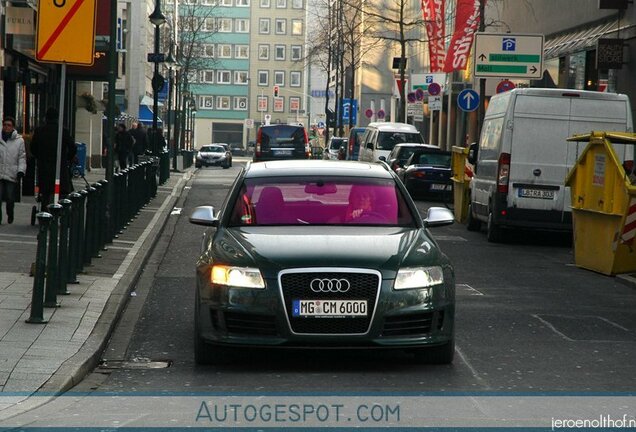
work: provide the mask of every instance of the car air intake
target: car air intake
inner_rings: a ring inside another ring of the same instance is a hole
[[[407,336],[424,335],[430,333],[433,324],[434,312],[424,312],[422,313],[401,315],[390,317],[386,317],[382,333],[382,336],[386,337]]]
[[[226,328],[228,333],[248,335],[273,336],[277,336],[278,334],[275,323],[275,319],[273,316],[254,314],[239,312],[225,312],[224,315]]]

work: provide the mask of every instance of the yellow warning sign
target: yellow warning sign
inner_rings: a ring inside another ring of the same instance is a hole
[[[94,52],[96,9],[96,0],[39,0],[38,9],[36,53],[36,59],[42,62],[63,63],[89,66],[93,64],[94,58]]]

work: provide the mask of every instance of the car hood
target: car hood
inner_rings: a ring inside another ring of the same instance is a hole
[[[266,278],[275,278],[280,270],[288,268],[307,267],[347,267],[375,269],[382,272],[384,278],[393,278],[398,268],[403,267],[423,265],[438,265],[447,260],[424,228],[374,227],[336,227],[326,226],[304,227],[260,227],[220,228],[211,238],[204,255],[206,263],[217,262],[234,265],[258,267]]]

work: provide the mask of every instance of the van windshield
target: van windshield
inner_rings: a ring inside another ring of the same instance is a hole
[[[380,132],[378,136],[378,141],[377,148],[380,150],[385,150],[389,151],[393,149],[397,144],[404,143],[424,143],[423,139],[419,133],[391,132]]]

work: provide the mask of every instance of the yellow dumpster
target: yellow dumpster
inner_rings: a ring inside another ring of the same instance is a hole
[[[463,223],[466,221],[468,210],[470,195],[469,182],[470,184],[471,178],[466,173],[466,161],[469,150],[469,148],[454,146],[452,148],[452,176],[453,186],[454,212],[455,218],[458,222]]]
[[[617,144],[631,145],[636,144],[636,134],[612,132],[593,132],[589,134],[573,136],[568,141],[589,142],[575,165],[566,178],[566,183],[571,189],[571,204],[573,215],[575,265],[609,275],[636,271],[636,189],[622,165],[612,145]]]

